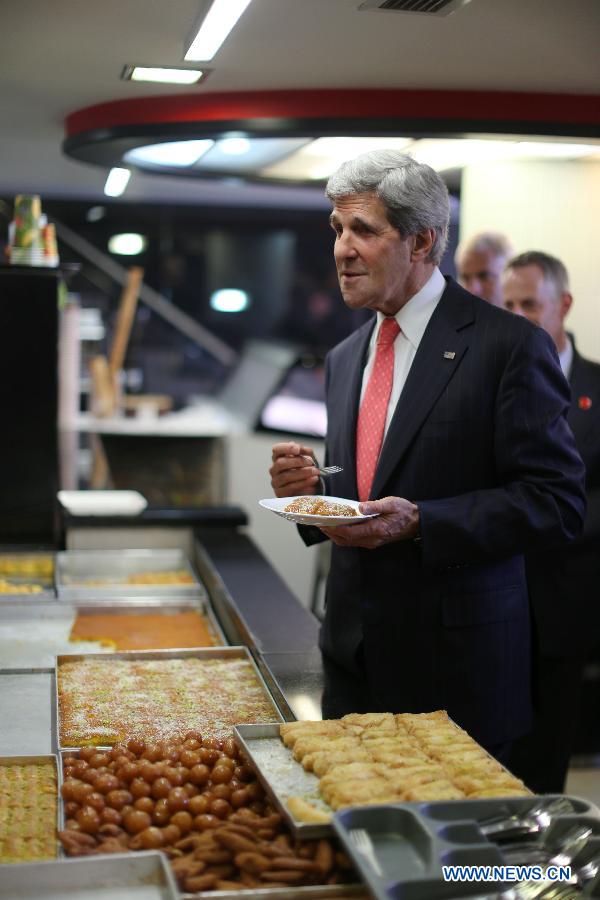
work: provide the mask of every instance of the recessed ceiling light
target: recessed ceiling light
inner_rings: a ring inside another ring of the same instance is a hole
[[[157,67],[130,65],[126,65],[123,70],[121,78],[125,80],[187,85],[195,84],[204,79],[208,73],[204,70],[186,68],[164,67]]]
[[[211,308],[219,312],[234,313],[241,312],[249,306],[250,300],[249,295],[245,291],[238,289],[223,289],[215,291],[211,296],[209,302]]]
[[[126,152],[123,157],[126,162],[143,165],[150,164],[155,166],[176,167],[189,167],[198,161],[210,148],[215,142],[211,139],[187,140],[186,141],[166,142],[138,147]]]
[[[106,208],[100,205],[96,205],[89,208],[87,212],[85,217],[87,222],[96,222],[101,220],[105,216],[106,212]]]
[[[190,45],[184,57],[185,61],[207,61],[212,59],[249,4],[251,0],[214,0],[208,12],[204,17],[199,28],[195,33]]]
[[[104,188],[105,195],[113,197],[117,197],[123,194],[131,177],[131,173],[129,169],[116,167],[111,169],[108,175]]]
[[[121,233],[112,236],[108,241],[108,249],[110,253],[121,255],[137,255],[143,252],[147,244],[147,240],[143,235],[136,233]]]

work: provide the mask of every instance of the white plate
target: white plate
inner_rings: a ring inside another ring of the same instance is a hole
[[[282,498],[271,498],[260,500],[259,505],[289,520],[299,524],[332,526],[337,525],[353,525],[374,517],[379,514],[364,515],[359,512],[359,501],[324,495],[311,495],[309,499],[323,499],[335,503],[341,503],[352,507],[358,511],[358,516],[327,516],[286,512],[284,508],[294,501],[306,495],[300,495]]]
[[[124,490],[86,490],[82,491],[59,491],[57,496],[60,502],[71,514],[84,516],[135,515],[143,511],[148,505],[147,501],[138,491]]]

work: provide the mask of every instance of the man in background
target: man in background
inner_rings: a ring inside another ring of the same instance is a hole
[[[507,763],[536,793],[559,793],[563,791],[577,718],[584,660],[600,637],[600,365],[581,357],[564,326],[566,316],[573,303],[566,268],[559,259],[538,251],[529,251],[511,260],[503,278],[504,306],[542,328],[554,339],[563,371],[571,386],[572,400],[567,418],[586,468],[587,514],[582,536],[569,546],[555,551],[528,555],[526,559],[534,628],[534,728],[530,735],[516,742]]]
[[[514,252],[507,238],[501,233],[490,231],[479,233],[459,244],[455,256],[455,261],[458,280],[467,290],[496,306],[503,306],[501,277],[504,267]]]

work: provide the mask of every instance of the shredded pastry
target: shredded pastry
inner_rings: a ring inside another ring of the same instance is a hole
[[[58,671],[60,738],[62,746],[110,745],[141,734],[147,739],[165,739],[195,729],[205,737],[228,738],[234,723],[268,722],[277,717],[272,703],[248,660],[240,659],[175,658],[128,660],[114,660],[108,656],[104,658],[61,662]]]
[[[358,516],[359,514],[354,507],[320,498],[310,497],[299,497],[286,506],[284,510],[286,512],[308,515],[333,516]]]
[[[452,722],[444,710],[421,714],[350,714],[339,720],[285,723],[280,726],[280,734],[284,743],[304,768],[320,776],[319,789],[321,797],[333,810],[365,804],[485,797],[529,794],[526,786],[479,746],[467,733]],[[288,808],[299,821],[314,821],[313,815],[323,815],[306,797],[289,797]]]

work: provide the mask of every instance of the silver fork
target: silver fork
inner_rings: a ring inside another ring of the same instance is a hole
[[[336,474],[343,471],[343,467],[335,465],[329,466],[320,466],[317,461],[316,457],[313,454],[312,460],[320,475],[327,475]]]
[[[377,875],[382,878],[385,876],[376,857],[372,841],[368,833],[363,829],[358,828],[349,830],[350,840],[357,852],[366,858]]]

